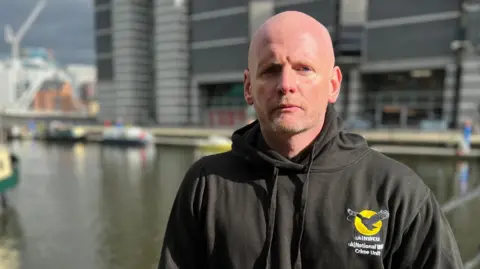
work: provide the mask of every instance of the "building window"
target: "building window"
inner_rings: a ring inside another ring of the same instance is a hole
[[[109,9],[107,10],[103,10],[95,11],[95,29],[97,30],[106,29],[110,29],[111,27],[111,10]]]
[[[341,24],[345,26],[349,26],[354,25],[352,26],[363,25],[366,21],[366,16],[367,0],[338,0],[342,2],[341,3]]]
[[[442,120],[443,116],[443,103],[445,71],[441,69],[437,70],[414,70],[407,72],[397,72],[377,74],[367,74],[363,76],[365,92],[365,108],[367,113],[374,122],[376,126],[409,127],[416,127],[421,126],[423,121]]]
[[[99,81],[112,81],[113,79],[113,62],[112,58],[100,58],[102,59],[97,59],[97,64],[96,62],[97,68],[97,77]]]
[[[112,0],[95,0],[95,6],[98,6],[107,4],[111,4]]]
[[[107,34],[109,35],[105,35],[97,36],[96,39],[96,52],[99,53],[110,53],[113,51],[112,42],[112,38],[111,34]]]
[[[203,89],[201,93],[203,101],[202,109],[205,113],[203,116],[205,122],[208,126],[217,127],[233,127],[243,125],[247,119],[248,107],[244,99],[243,83],[221,83],[219,84],[213,84],[203,85],[199,88]]]

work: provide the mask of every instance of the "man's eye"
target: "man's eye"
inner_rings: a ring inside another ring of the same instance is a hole
[[[306,66],[302,66],[298,68],[298,71],[305,72],[313,71],[312,70],[310,67]]]

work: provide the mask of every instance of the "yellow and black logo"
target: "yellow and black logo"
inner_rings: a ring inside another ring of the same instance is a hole
[[[350,209],[347,209],[348,216],[347,219],[353,221],[356,231],[362,235],[367,236],[373,236],[377,235],[380,231],[383,225],[383,221],[389,217],[389,212],[386,210],[381,210],[377,212],[370,210],[363,210],[359,212],[354,211]]]

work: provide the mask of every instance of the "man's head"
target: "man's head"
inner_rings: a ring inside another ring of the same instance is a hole
[[[322,126],[328,103],[334,103],[338,96],[342,78],[341,70],[335,66],[335,60],[332,43],[328,30],[321,24],[310,16],[300,12],[288,11],[273,16],[262,25],[254,35],[251,41],[248,58],[248,68],[244,73],[244,92],[247,103],[255,107],[257,117],[263,129],[286,135],[295,135]]]

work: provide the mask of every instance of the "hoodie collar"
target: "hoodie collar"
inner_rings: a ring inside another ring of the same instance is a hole
[[[307,204],[309,192],[309,184],[313,170],[320,169],[324,170],[329,169],[336,169],[344,166],[356,160],[366,152],[366,144],[362,137],[348,136],[344,133],[342,122],[334,109],[333,105],[329,105],[326,113],[324,126],[319,134],[307,148],[295,158],[287,159],[273,150],[269,149],[262,136],[258,121],[256,121],[234,132],[232,139],[232,149],[233,153],[238,155],[261,168],[269,167],[272,172],[271,176],[272,186],[270,192],[270,201],[267,218],[266,237],[266,243],[267,252],[263,260],[265,269],[272,269],[271,258],[271,251],[274,234],[274,230],[276,219],[276,210],[278,203],[278,180],[280,169],[287,169],[306,174],[301,191],[301,200],[298,206],[299,218],[299,229],[294,230],[296,241],[294,242],[297,253],[293,268],[298,269],[302,269],[301,252],[301,244],[303,236]]]
[[[357,155],[364,151],[367,147],[365,140],[360,136],[352,134],[347,134],[344,129],[343,122],[332,104],[329,104],[326,112],[324,125],[321,131],[308,147],[295,157],[291,159],[286,158],[268,147],[261,133],[259,122],[256,121],[234,132],[232,136],[232,151],[252,163],[261,166],[267,166],[305,172],[310,164],[313,170],[334,169],[342,167],[351,163]]]

